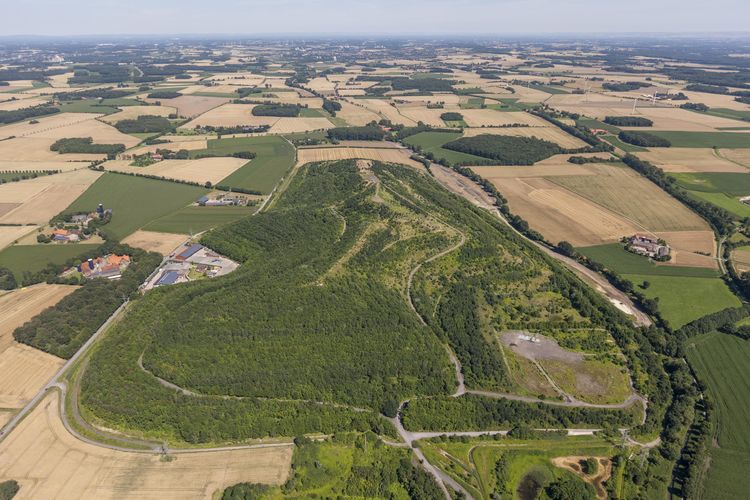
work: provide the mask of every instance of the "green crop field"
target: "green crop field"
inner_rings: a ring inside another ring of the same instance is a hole
[[[519,102],[519,99],[515,98],[501,98],[491,100],[489,99],[485,102],[492,102],[491,104],[487,104],[487,108],[493,109],[498,111],[515,112],[520,112],[532,108],[536,108],[541,105],[538,103],[531,103]]]
[[[692,191],[688,191],[692,196],[720,207],[741,218],[750,217],[750,206],[741,202],[736,198],[720,192],[716,193]]]
[[[570,94],[571,91],[562,87],[547,85],[538,85],[532,84],[528,86],[529,88],[540,91],[555,95],[558,94]]]
[[[708,393],[715,405],[714,414],[717,432],[716,440],[718,445],[709,448],[710,464],[704,484],[704,498],[715,499],[743,498],[747,491],[747,473],[750,469],[750,372],[747,368],[747,363],[750,358],[750,341],[717,332],[713,332],[690,339],[686,350],[688,359],[699,380],[707,385]]]
[[[64,103],[59,106],[61,112],[76,113],[101,113],[107,115],[115,113],[120,110],[112,106],[99,104],[98,100],[90,100],[82,100],[72,101]]]
[[[694,320],[711,313],[730,307],[739,307],[742,303],[730,290],[721,278],[711,278],[676,276],[659,276],[647,274],[622,274],[622,277],[627,279],[637,286],[647,280],[650,284],[648,289],[638,289],[649,298],[658,298],[660,313],[670,324],[674,328],[678,328]]]
[[[270,193],[278,182],[294,166],[295,156],[295,148],[283,138],[278,136],[231,138],[209,140],[207,150],[190,151],[192,158],[205,152],[221,155],[230,155],[237,152],[250,151],[256,153],[256,157],[217,184],[240,188],[256,190],[266,194]]]
[[[644,274],[660,276],[706,277],[710,278],[719,276],[718,271],[706,268],[670,266],[666,265],[657,265],[646,257],[634,254],[625,250],[624,245],[617,243],[577,248],[577,251],[594,261],[602,264],[619,274]]]
[[[674,173],[668,174],[677,180],[680,186],[689,191],[692,196],[720,207],[742,218],[750,216],[750,206],[739,201],[739,197],[750,195],[750,176],[745,173],[733,173],[723,172],[721,173]]]
[[[298,116],[308,118],[316,118],[320,117],[325,118],[330,118],[331,116],[329,113],[322,109],[318,108],[306,108],[304,107],[300,109],[300,115]]]
[[[440,147],[444,144],[460,138],[463,134],[459,133],[437,132],[422,132],[408,137],[403,141],[410,146],[420,146],[424,152],[432,153],[436,159],[443,158],[452,163],[461,163],[470,162],[478,165],[486,163],[488,159],[473,155],[450,150]]]
[[[595,129],[606,130],[610,132],[615,135],[619,133],[621,129],[617,127],[603,122],[592,118],[587,118],[586,117],[577,119],[575,124],[587,127],[590,129]]]
[[[485,103],[485,99],[481,97],[469,97],[466,101],[459,104],[460,109],[479,109]]]
[[[113,209],[112,221],[101,229],[117,239],[122,239],[134,231],[161,217],[181,209],[193,202],[209,191],[200,187],[113,173],[105,173],[68,207],[65,212],[93,211],[100,202],[104,207]]]
[[[650,131],[649,133],[670,141],[673,147],[700,148],[750,148],[750,134],[726,132],[698,132],[676,131]]]
[[[9,247],[0,252],[0,267],[5,267],[11,270],[19,283],[25,272],[33,273],[42,270],[49,264],[62,265],[68,260],[83,254],[97,247],[99,245],[83,244],[49,244],[45,245],[17,245]]]
[[[223,207],[211,207],[189,206],[155,220],[144,227],[145,230],[161,232],[185,234],[194,234],[228,223],[233,222],[254,212],[256,207],[227,206]]]

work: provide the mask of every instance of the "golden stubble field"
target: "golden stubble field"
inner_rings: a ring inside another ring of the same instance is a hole
[[[106,162],[103,166],[107,170],[127,173],[153,175],[174,179],[202,183],[209,182],[216,184],[247,163],[249,160],[231,157],[213,157],[191,160],[164,160],[145,167],[130,166],[131,160],[114,160]]]
[[[30,233],[36,230],[38,226],[34,225],[26,225],[22,226],[0,226],[0,250],[1,250],[10,245],[17,240]],[[1,217],[6,210],[8,211],[16,206],[13,204],[5,204],[0,201],[0,215]]]
[[[550,241],[556,243],[563,240],[582,247],[619,241],[624,236],[640,232],[648,232],[662,237],[675,249],[674,265],[716,268],[714,234],[702,219],[654,185],[626,167],[603,164],[574,165],[569,163],[554,164],[551,159],[531,167],[472,167],[478,174],[491,181],[508,200],[511,210],[528,221],[531,227],[539,231]]]
[[[157,252],[165,256],[170,254],[180,245],[188,240],[188,235],[184,234],[180,234],[166,233],[142,230],[137,230],[122,240],[122,243],[148,251]]]
[[[497,128],[485,127],[483,128],[472,128],[464,129],[464,136],[467,137],[486,134],[491,134],[522,137],[533,137],[558,144],[561,148],[574,149],[585,147],[586,143],[556,127],[513,127]]]
[[[175,454],[172,461],[161,461],[159,455],[112,450],[82,442],[68,432],[61,423],[58,391],[54,391],[47,395],[26,419],[7,437],[0,444],[0,482],[10,479],[17,480],[21,488],[16,499],[143,499],[147,498],[170,499],[212,499],[215,493],[231,485],[242,482],[282,485],[289,477],[293,444],[221,451],[200,451],[184,454]]]
[[[67,295],[73,292],[77,286],[38,284],[32,286],[14,290],[0,295],[0,370],[0,419],[9,419],[15,409],[19,409],[31,399],[36,393],[54,374],[63,365],[63,359],[14,341],[12,334],[15,329],[31,319],[45,309],[54,305]]]
[[[45,224],[53,217],[66,208],[92,184],[103,173],[86,169],[82,169],[18,182],[0,185],[0,200],[18,205],[0,217],[0,223],[27,224]]]
[[[403,149],[389,148],[345,147],[324,147],[320,148],[302,148],[298,149],[298,165],[301,165],[312,162],[327,161],[334,161],[348,159],[367,159],[390,163],[397,163],[407,165],[421,170],[425,170],[422,164],[411,159],[410,156],[410,151]]]
[[[723,149],[716,152],[710,148],[653,148],[649,152],[638,152],[638,157],[659,167],[666,172],[683,173],[714,172],[733,172],[746,173],[750,172],[750,152],[745,153],[746,150],[735,150]],[[743,167],[742,164],[747,164],[748,168]]]

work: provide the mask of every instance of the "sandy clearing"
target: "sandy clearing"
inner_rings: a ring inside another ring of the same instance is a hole
[[[177,113],[176,108],[168,106],[125,106],[119,107],[120,112],[105,116],[100,119],[110,124],[114,124],[120,121],[130,119],[135,119],[141,116],[158,116],[167,117],[171,114]]]
[[[60,170],[64,172],[72,170],[76,170],[88,167],[88,162],[69,162],[61,160],[43,161],[16,161],[0,160],[0,172],[31,171]],[[59,156],[59,158],[64,158],[64,156]]]
[[[33,97],[25,99],[23,98],[12,100],[8,100],[0,103],[0,111],[9,111],[21,109],[35,106],[43,104],[49,101],[46,99]]]
[[[298,166],[309,162],[332,161],[347,159],[368,159],[391,163],[398,163],[407,165],[424,170],[423,164],[410,159],[410,151],[404,149],[384,148],[363,148],[341,147],[329,147],[325,148],[306,148],[298,150]]]
[[[74,162],[83,161],[92,162],[96,160],[105,158],[107,155],[89,154],[68,154],[62,155],[50,150],[50,146],[55,142],[55,139],[35,136],[29,137],[22,137],[6,140],[0,140],[0,161],[33,161],[37,162],[52,161],[67,161]]]
[[[556,127],[516,127],[494,128],[485,127],[483,128],[470,128],[464,130],[464,136],[468,137],[485,134],[491,134],[524,137],[534,137],[556,143],[563,148],[570,149],[582,148],[588,145],[581,140],[568,134],[562,130]]]
[[[299,118],[283,117],[285,118],[280,118],[273,124],[269,130],[269,133],[281,134],[288,133],[306,132],[316,130],[325,130],[335,127],[327,118],[318,117],[316,118]]]
[[[717,156],[712,148],[671,148],[654,148],[647,152],[638,153],[639,157],[654,164],[667,172],[735,172],[748,173],[748,169],[729,160],[745,164],[750,168],[750,152],[744,153],[744,149],[737,150],[721,149],[720,154],[731,160]],[[747,159],[746,163],[742,161],[743,154]]]
[[[345,101],[339,101],[342,107],[336,114],[337,117],[346,121],[349,125],[356,126],[362,126],[374,121],[380,121],[380,116],[370,110],[357,106]]]
[[[21,205],[0,217],[0,223],[45,224],[53,217],[66,208],[92,184],[103,173],[85,169],[36,178],[19,183],[9,183],[0,185],[0,199],[12,203],[20,203]]]
[[[130,166],[131,160],[117,160],[109,161],[103,164],[105,169],[120,172],[162,176],[167,178],[202,183],[209,181],[214,185],[228,176],[236,170],[246,164],[249,160],[232,157],[212,157],[193,160],[164,160],[145,167]]]
[[[55,498],[116,499],[138,499],[149,498],[172,499],[198,498],[209,499],[218,491],[230,485],[243,482],[282,484],[289,475],[293,445],[264,448],[195,453],[175,455],[173,461],[161,461],[158,455],[116,451],[91,445],[78,440],[66,431],[60,419],[59,408],[59,394],[55,391],[42,400],[39,405],[0,445],[0,480],[15,479],[21,486],[17,499]]]
[[[0,250],[1,250],[10,245],[17,240],[29,233],[35,231],[38,226],[34,225],[29,226],[0,226]],[[0,218],[4,213],[2,203],[0,203]]]
[[[256,105],[238,104],[228,103],[210,110],[184,125],[179,128],[192,129],[201,126],[237,126],[246,125],[250,126],[271,125],[275,124],[279,119],[278,117],[256,116],[252,115],[252,110]]]
[[[524,124],[534,127],[546,127],[549,123],[533,115],[523,112],[503,112],[491,109],[463,109],[461,112],[465,121],[469,127],[495,127],[505,125],[509,125],[517,123]]]
[[[582,470],[580,463],[590,457],[585,456],[569,456],[565,457],[558,457],[551,459],[552,463],[556,466],[560,468],[566,469],[593,486],[599,499],[605,499],[608,497],[606,488],[602,484],[611,477],[612,471],[612,460],[608,457],[592,457],[598,461],[598,472],[594,475],[585,474]]]
[[[188,239],[188,235],[165,233],[141,230],[138,230],[122,240],[122,243],[148,251],[158,252],[165,256],[169,254]]]

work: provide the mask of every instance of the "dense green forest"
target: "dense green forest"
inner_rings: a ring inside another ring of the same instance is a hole
[[[671,143],[670,141],[661,137],[646,132],[623,130],[618,134],[618,138],[624,142],[638,146],[645,147],[670,147]]]
[[[59,139],[50,146],[50,150],[59,152],[61,154],[79,153],[86,154],[107,154],[109,157],[115,155],[125,150],[124,144],[94,144],[91,137],[85,138],[67,138]]]
[[[335,140],[372,140],[381,141],[385,136],[385,132],[379,127],[372,125],[367,126],[353,127],[342,127],[329,129],[327,133],[329,138]]]
[[[281,495],[286,498],[404,498],[419,500],[431,500],[442,497],[443,493],[430,474],[411,463],[409,450],[387,446],[373,434],[341,433],[323,442],[315,442],[302,438],[295,439],[295,449],[292,461],[292,476],[280,487],[248,483],[241,483],[227,488],[223,493],[222,500],[273,499]]]
[[[147,98],[156,99],[171,99],[179,97],[183,95],[180,92],[167,90],[163,90],[157,91],[147,94]]]
[[[119,131],[127,134],[142,133],[165,133],[174,129],[174,127],[170,121],[165,117],[149,115],[143,115],[134,119],[121,120],[114,125]]]
[[[6,124],[43,116],[59,113],[60,109],[56,107],[45,104],[33,107],[16,110],[4,110],[0,111],[0,124]]]
[[[554,143],[532,137],[521,137],[490,134],[484,134],[472,137],[463,137],[445,144],[441,147],[448,149],[478,156],[494,160],[503,165],[532,165],[536,162],[550,157],[561,152],[560,147]]]
[[[638,116],[607,116],[604,120],[605,123],[615,126],[632,127],[649,127],[653,125],[653,121],[647,118]]]
[[[301,110],[301,106],[294,104],[261,104],[253,107],[251,113],[255,116],[291,117],[295,117],[299,116]]]

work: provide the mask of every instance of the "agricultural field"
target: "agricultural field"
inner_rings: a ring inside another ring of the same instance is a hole
[[[51,245],[12,245],[0,252],[0,267],[5,267],[11,270],[19,283],[23,278],[25,273],[34,273],[43,269],[49,264],[61,265],[70,259],[73,259],[84,253],[96,248],[96,245],[85,244]]]
[[[151,222],[181,209],[194,202],[210,190],[194,186],[113,173],[105,173],[82,194],[65,209],[66,213],[93,211],[100,203],[113,210],[112,220],[101,229],[116,239],[122,239]]]
[[[421,132],[408,137],[403,141],[410,146],[419,148],[426,153],[432,153],[437,160],[443,158],[452,163],[467,163],[482,164],[488,160],[481,157],[447,149],[441,146],[445,144],[461,137],[462,133],[436,132]]]
[[[570,135],[556,127],[517,127],[497,128],[485,127],[483,128],[469,128],[464,130],[464,137],[469,137],[486,134],[493,134],[523,137],[534,137],[538,139],[549,141],[558,144],[561,148],[570,149],[575,149],[587,146],[583,141]]]
[[[12,244],[26,235],[36,230],[38,226],[32,225],[24,225],[20,226],[0,226],[0,251]],[[0,203],[0,216],[4,208],[4,204]]]
[[[124,106],[120,107],[118,112],[115,113],[102,118],[103,121],[111,124],[115,124],[124,120],[136,119],[140,116],[158,116],[167,117],[171,114],[176,114],[178,109],[168,106],[151,106],[133,105],[131,106]]]
[[[170,254],[188,239],[188,234],[171,233],[159,232],[147,230],[137,230],[121,241],[123,243],[135,248],[140,248],[149,252],[156,252],[166,256]]]
[[[154,176],[185,181],[202,184],[210,183],[214,185],[218,184],[224,179],[249,162],[245,159],[229,157],[216,157],[191,160],[163,160],[144,167],[132,166],[130,160],[114,160],[106,162],[103,166],[105,170],[129,174]]]
[[[747,432],[750,427],[750,412],[747,407],[748,395],[750,391],[750,379],[746,365],[750,350],[750,342],[742,339],[718,332],[713,332],[689,339],[687,346],[687,356],[698,378],[707,385],[708,394],[715,406],[713,411],[715,420],[714,429],[715,435],[708,450],[710,460],[703,484],[703,495],[707,498],[738,498],[745,494],[744,486],[746,479],[746,472],[750,466],[750,437]]]
[[[332,161],[361,158],[374,160],[389,163],[397,163],[411,166],[419,169],[423,169],[423,164],[415,161],[410,158],[411,152],[405,149],[389,148],[361,147],[350,147],[345,146],[339,147],[300,148],[297,152],[298,164],[301,165],[312,162],[328,161]]]
[[[673,147],[688,148],[716,148],[727,149],[750,148],[750,133],[736,132],[714,132],[672,131],[654,131],[653,134],[669,141]]]
[[[43,310],[54,305],[77,288],[76,286],[38,284],[32,286],[0,294],[0,315],[4,319],[0,324],[0,370],[3,375],[0,379],[0,426],[13,415],[15,409],[23,407],[63,364],[63,360],[54,356],[15,341],[12,335],[13,331]]]
[[[250,151],[256,154],[255,158],[221,181],[221,184],[244,189],[256,190],[264,194],[270,193],[282,177],[284,177],[294,164],[295,158],[295,148],[282,137],[270,136],[260,137],[232,138],[209,140],[205,152],[220,155],[226,155],[246,151]],[[205,150],[195,150],[190,152],[192,157],[201,154]]]
[[[253,213],[256,208],[237,206],[221,206],[213,207],[189,206],[152,221],[144,227],[145,231],[136,231],[130,238],[140,233],[148,232],[167,233],[175,233],[184,241],[186,234],[195,234],[226,224],[236,221]],[[173,241],[170,237],[167,241]]]
[[[675,178],[680,186],[687,190],[691,195],[720,207],[740,218],[750,217],[750,205],[740,201],[741,198],[750,196],[750,172],[710,172],[708,173],[670,173],[671,177]]]
[[[0,481],[15,479],[21,487],[17,499],[28,499],[62,497],[73,498],[208,498],[227,487],[240,482],[249,482],[273,485],[284,484],[290,472],[292,446],[288,445],[172,455],[171,459],[165,460],[158,454],[118,451],[85,443],[69,433],[61,421],[59,398],[57,391],[51,391],[10,436],[0,443]]]
[[[744,167],[741,163],[741,156],[743,149],[728,150],[728,149],[715,150],[711,148],[685,148],[672,147],[668,148],[654,148],[648,152],[639,153],[638,157],[655,165],[667,172],[672,173],[726,172],[749,173],[750,167]]]

